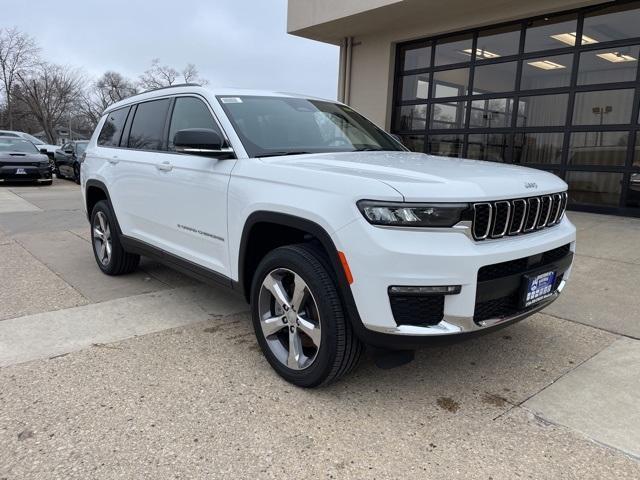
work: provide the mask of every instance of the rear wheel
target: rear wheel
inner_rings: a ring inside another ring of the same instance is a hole
[[[73,167],[74,177],[74,179],[75,183],[80,184],[80,165],[76,163]]]
[[[111,275],[120,275],[132,272],[136,269],[139,263],[140,259],[139,255],[132,254],[125,251],[121,244],[120,237],[116,227],[115,217],[107,201],[103,200],[96,203],[93,209],[91,217],[91,236],[94,255],[99,268],[106,274]]]
[[[253,280],[251,298],[253,323],[258,342],[269,363],[285,380],[302,387],[314,387],[332,382],[353,369],[358,362],[363,350],[363,345],[355,335],[347,318],[337,291],[332,271],[320,249],[307,244],[279,247],[269,253],[259,265]]]

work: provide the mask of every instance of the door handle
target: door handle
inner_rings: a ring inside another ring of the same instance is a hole
[[[166,161],[158,164],[156,164],[156,168],[161,171],[169,172],[170,171],[173,169],[173,165],[170,162]]]
[[[113,165],[116,165],[120,161],[117,156],[112,156],[114,157],[108,158],[108,162]]]

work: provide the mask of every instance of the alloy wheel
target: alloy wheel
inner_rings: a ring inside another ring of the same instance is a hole
[[[261,329],[268,346],[279,362],[293,370],[303,370],[312,365],[318,354],[321,341],[321,325],[319,312],[317,304],[308,286],[301,276],[288,269],[278,268],[270,272],[265,278],[262,283],[258,300]]]
[[[99,261],[105,266],[109,265],[112,253],[112,241],[110,227],[108,221],[104,212],[100,211],[95,215],[92,233],[95,251]]]

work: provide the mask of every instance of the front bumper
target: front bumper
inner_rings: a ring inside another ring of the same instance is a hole
[[[11,182],[39,182],[52,180],[52,174],[51,167],[48,165],[45,167],[29,165],[22,165],[19,164],[15,165],[4,165],[0,166],[0,181]],[[19,172],[25,172],[23,173],[17,173]]]
[[[354,278],[351,291],[365,333],[375,333],[411,339],[457,336],[461,334],[476,333],[523,319],[548,305],[558,297],[570,276],[571,264],[565,262],[561,271],[562,275],[551,297],[525,311],[517,311],[510,315],[491,318],[474,319],[478,297],[484,294],[478,291],[478,273],[482,267],[541,254],[568,244],[571,252],[575,252],[575,228],[566,217],[558,225],[534,233],[475,243],[464,229],[404,229],[377,227],[371,225],[363,219],[352,223],[334,233],[334,241],[339,250],[344,251]],[[398,324],[394,317],[388,292],[389,286],[433,286],[460,285],[460,294],[445,295],[442,321],[429,326]]]

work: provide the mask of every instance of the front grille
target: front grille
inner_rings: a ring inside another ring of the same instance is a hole
[[[512,200],[503,200],[491,202],[482,202],[473,204],[473,223],[472,232],[475,240],[493,239],[533,232],[556,225],[562,220],[567,204],[567,192]]]
[[[442,320],[444,313],[444,295],[394,295],[389,295],[391,307],[395,322],[399,325],[430,326],[436,325]]]
[[[483,266],[478,272],[478,282],[486,281],[518,274],[522,274],[529,270],[546,266],[551,264],[565,257],[570,251],[570,244],[569,244],[547,251],[541,254],[530,256],[495,264]]]

